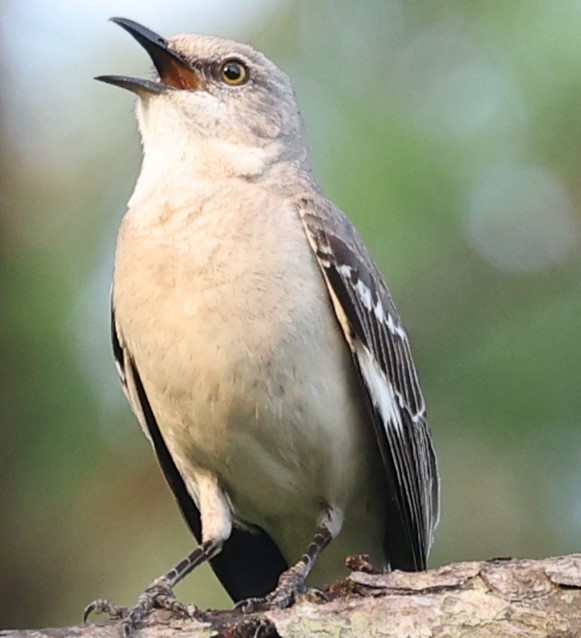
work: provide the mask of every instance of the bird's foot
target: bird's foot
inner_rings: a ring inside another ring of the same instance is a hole
[[[127,616],[128,612],[128,608],[126,607],[117,605],[105,599],[96,599],[86,606],[83,613],[83,622],[86,623],[90,615],[97,613],[103,613],[108,615],[110,620],[120,620]]]
[[[290,607],[296,602],[303,600],[313,602],[315,601],[320,602],[326,598],[322,591],[306,587],[303,570],[298,566],[294,566],[281,574],[277,587],[265,597],[251,598],[241,601],[234,608],[246,614],[271,610],[274,609],[285,609]]]
[[[196,617],[195,612],[191,612],[184,604],[177,600],[171,588],[163,578],[158,578],[138,597],[137,603],[131,608],[124,607],[113,604],[106,600],[100,599],[94,601],[85,608],[83,616],[84,623],[92,613],[107,613],[112,620],[122,620],[123,638],[131,638],[134,632],[155,609],[163,609],[171,612],[182,618],[192,619]]]
[[[347,557],[345,562],[346,566],[350,571],[355,572],[360,572],[377,575],[383,572],[373,566],[369,559],[369,555],[365,554],[361,555],[354,555]]]

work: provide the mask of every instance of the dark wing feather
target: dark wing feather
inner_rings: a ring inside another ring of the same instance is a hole
[[[385,546],[391,567],[412,571],[425,569],[439,510],[439,479],[430,433],[425,420],[425,406],[412,358],[408,340],[388,290],[382,277],[354,228],[339,209],[323,199],[302,198],[298,202],[298,210],[326,283],[337,318],[349,346],[364,389],[362,396],[367,404],[386,472],[386,493],[387,523]]]
[[[274,589],[280,575],[288,566],[275,543],[266,532],[257,528],[251,532],[233,526],[231,535],[224,545],[222,550],[210,563],[217,576],[234,602],[253,597],[262,597]],[[111,322],[113,350],[123,388],[133,410],[140,421],[154,449],[165,478],[191,531],[199,544],[202,536],[200,513],[177,468],[166,445],[149,402],[138,371],[133,360],[121,343],[112,310]]]

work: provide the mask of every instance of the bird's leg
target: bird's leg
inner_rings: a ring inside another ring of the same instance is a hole
[[[263,611],[274,608],[283,609],[291,606],[295,601],[297,594],[304,592],[306,588],[305,582],[320,554],[328,545],[334,537],[332,533],[325,524],[320,524],[312,541],[297,563],[280,575],[277,587],[273,591],[263,598],[251,598],[242,601],[235,606],[244,613],[251,613],[259,611]]]
[[[172,589],[198,565],[211,559],[221,550],[223,541],[209,540],[204,542],[171,570],[154,580],[138,598],[137,603],[131,608],[122,607],[102,599],[95,600],[84,609],[83,619],[85,623],[92,613],[97,612],[108,613],[111,619],[123,619],[123,632],[124,638],[130,638],[133,632],[154,609],[165,609],[187,618],[193,617],[185,605],[176,599]]]

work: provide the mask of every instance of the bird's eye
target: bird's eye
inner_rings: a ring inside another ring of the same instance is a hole
[[[220,66],[220,79],[227,84],[233,86],[238,86],[247,82],[249,75],[247,66],[239,60],[235,59],[228,59]]]

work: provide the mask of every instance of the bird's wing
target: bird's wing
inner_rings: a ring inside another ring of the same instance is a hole
[[[228,593],[235,602],[249,598],[265,596],[276,587],[280,574],[289,567],[274,542],[262,529],[255,528],[251,531],[233,526],[229,539],[225,542],[221,552],[209,562]],[[190,494],[165,442],[148,399],[134,359],[123,342],[112,307],[111,318],[111,331],[113,351],[118,372],[124,392],[147,437],[152,445],[165,478],[191,531],[199,544],[201,543],[202,533],[200,512],[194,500]]]
[[[386,473],[387,528],[385,546],[391,567],[413,571],[425,569],[439,510],[439,478],[429,430],[425,419],[426,411],[407,337],[384,280],[354,228],[339,209],[323,198],[302,197],[297,200],[299,214],[322,273],[340,326],[350,350],[362,384],[362,397],[369,409],[371,425],[374,429]]]

